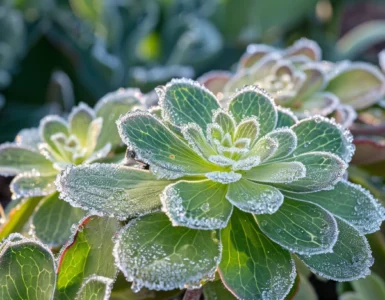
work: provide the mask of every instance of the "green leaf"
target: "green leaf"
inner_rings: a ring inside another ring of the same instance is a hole
[[[22,173],[15,177],[10,184],[10,188],[15,198],[45,196],[49,195],[55,192],[56,188],[54,182],[56,178],[56,175],[46,176],[40,175],[36,175],[33,173]]]
[[[77,295],[75,300],[102,300],[109,299],[111,294],[112,284],[113,286],[114,281],[113,279],[101,276],[91,276],[86,278],[80,290]]]
[[[385,217],[385,209],[368,191],[357,185],[341,179],[331,190],[325,190],[313,193],[306,194],[292,193],[283,191],[284,195],[290,198],[314,203],[322,207],[331,213],[343,219],[361,233],[366,234],[372,233],[380,229],[381,224]]]
[[[138,159],[150,164],[152,172],[156,173],[159,177],[172,178],[176,178],[185,175],[190,175],[203,174],[215,170],[217,166],[206,161],[196,153],[183,141],[173,133],[162,123],[152,115],[146,112],[136,111],[138,112],[129,113],[119,119],[118,123],[118,128],[123,141],[127,144],[130,149],[135,151]]]
[[[363,299],[356,293],[352,292],[348,292],[343,294],[339,297],[339,300],[365,300],[367,299]]]
[[[56,280],[55,267],[55,260],[50,250],[43,245],[33,240],[27,239],[18,234],[11,234],[0,246],[0,299],[16,299],[21,300],[25,299],[36,300],[51,300],[55,287]]]
[[[385,94],[385,77],[376,66],[366,63],[359,62],[353,63],[347,61],[336,66],[339,72],[332,78],[330,80],[326,88],[326,90],[336,95],[343,104],[350,104],[356,109],[362,109],[370,106],[379,100]]]
[[[278,118],[276,128],[289,127],[290,127],[297,123],[298,121],[297,117],[295,116],[291,110],[278,106],[277,107]]]
[[[221,247],[219,243],[216,231],[206,230],[195,230],[184,227],[173,227],[167,216],[165,214],[158,212],[138,218],[127,224],[120,233],[117,242],[114,253],[119,267],[125,275],[126,279],[133,282],[132,290],[137,291],[143,287],[147,287],[151,290],[171,290],[177,288],[183,289],[190,284],[196,284],[202,279],[213,274],[221,257]]]
[[[325,152],[311,152],[296,156],[292,158],[286,159],[286,162],[290,161],[302,163],[306,169],[306,176],[295,181],[285,184],[273,184],[277,187],[282,190],[293,192],[313,192],[328,188],[336,184],[341,179],[347,168],[347,164],[335,155]]]
[[[202,130],[197,124],[193,123],[190,123],[183,127],[182,132],[184,138],[188,141],[189,145],[193,148],[195,152],[199,153],[203,158],[208,159],[211,155],[215,155],[217,154],[215,150],[211,147],[206,138]]]
[[[213,110],[217,110],[220,106],[215,96],[207,89],[196,82],[186,79],[175,79],[163,87],[158,87],[156,90],[160,99],[159,102],[162,109],[162,113],[163,119],[168,120],[173,124],[179,126],[185,125],[189,123],[196,123],[204,130],[206,130],[206,125],[212,122]]]
[[[32,218],[33,232],[36,237],[45,244],[51,247],[55,247],[60,246],[67,242],[71,235],[71,229],[73,225],[78,223],[84,215],[84,211],[80,209],[72,207],[70,204],[58,198],[59,194],[55,193],[47,197],[46,197],[38,207]]]
[[[338,234],[337,224],[333,216],[323,209],[318,206],[308,203],[285,198],[283,202],[276,213],[269,215],[258,215],[254,216],[262,232],[275,242],[289,251],[306,255],[312,255],[322,253],[331,252],[333,247],[337,240]]]
[[[225,197],[227,190],[227,186],[223,184],[209,180],[204,180],[200,181],[179,181],[166,187],[161,196],[163,209],[169,217],[174,226],[184,226],[196,229],[217,229],[224,228],[227,224],[232,212],[232,205],[227,201]]]
[[[305,117],[311,115],[319,115],[326,116],[333,113],[338,107],[342,106],[339,101],[338,97],[333,94],[329,92],[319,92],[311,95],[311,98],[307,99],[303,102],[301,107],[297,111],[299,115]],[[342,124],[339,121],[338,124]]]
[[[278,160],[284,158],[288,156],[296,149],[297,145],[297,138],[295,133],[289,128],[279,128],[267,134],[266,137],[270,137],[278,142],[278,147],[276,151],[267,159],[267,161]]]
[[[88,129],[95,116],[94,112],[89,106],[84,103],[80,103],[78,106],[74,107],[70,114],[68,118],[69,122],[70,132],[76,136],[82,146],[87,146],[87,141]]]
[[[370,247],[365,237],[352,227],[343,221],[336,219],[339,231],[338,240],[333,248],[333,252],[329,253],[312,255],[313,256],[298,255],[301,260],[310,268],[312,272],[328,279],[339,281],[350,281],[367,276],[370,272],[370,268],[373,263]]]
[[[90,276],[103,276],[114,280],[117,272],[114,258],[112,254],[113,246],[114,245],[112,239],[117,230],[120,228],[119,222],[111,218],[87,217],[80,222],[77,230],[74,234],[71,241],[64,247],[59,258],[58,275],[55,298],[59,300],[63,299],[70,300],[75,299],[76,294],[80,291],[83,281]]]
[[[50,148],[52,148],[55,152],[60,153],[60,152],[57,148],[56,144],[53,142],[52,137],[56,134],[60,133],[66,135],[64,136],[69,136],[69,132],[68,123],[62,118],[58,116],[54,115],[50,115],[45,117],[40,121],[39,131],[40,131],[41,138],[48,144]]]
[[[9,211],[9,216],[6,222],[0,226],[0,241],[8,236],[9,234],[17,232],[22,232],[25,225],[29,220],[31,216],[34,212],[39,202],[44,198],[40,197],[34,197],[30,198],[24,199],[13,208]],[[13,203],[11,202],[10,206]]]
[[[221,241],[224,246],[221,262],[219,266],[219,272],[222,280],[228,289],[238,297],[242,299],[283,299],[289,292],[293,284],[296,275],[294,263],[290,256],[290,253],[271,241],[261,232],[253,218],[253,216],[235,209],[228,225],[225,229],[221,230]]]
[[[318,297],[313,287],[306,277],[299,275],[300,277],[300,284],[299,289],[293,300],[318,300]]]
[[[385,299],[385,283],[382,278],[374,273],[372,273],[366,277],[361,279],[350,282],[350,283],[353,287],[353,288],[362,299],[378,300],[382,300]]]
[[[246,139],[244,138],[250,139],[250,145],[253,146],[259,135],[259,124],[255,117],[253,117],[241,121],[238,125],[236,129],[236,131],[234,135],[234,140],[236,141],[240,139]]]
[[[216,123],[223,129],[224,133],[229,133],[232,135],[234,134],[235,128],[236,126],[235,121],[232,116],[231,116],[225,112],[221,109],[219,109],[213,113],[213,117],[212,119],[213,123]]]
[[[298,144],[294,154],[299,155],[304,153],[321,151],[324,152],[329,152],[341,157],[344,161],[349,162],[354,152],[354,147],[352,143],[353,138],[349,131],[347,131],[331,121],[331,120],[318,116],[302,120],[290,128],[297,134]]]
[[[227,192],[226,197],[232,204],[241,210],[247,212],[255,214],[270,214],[275,212],[279,208],[282,203],[284,198],[278,189],[270,186],[256,183],[245,179],[242,179],[237,182],[230,184]]]
[[[48,160],[41,154],[33,150],[21,147],[15,144],[8,143],[0,145],[0,173],[4,176],[12,176],[17,175],[24,172],[36,171],[44,175],[50,175],[58,173],[52,166],[52,162]]]
[[[312,63],[308,63],[310,64],[305,64],[300,67],[301,71],[305,74],[305,79],[300,89],[299,89],[297,98],[300,101],[307,98],[312,96],[316,92],[320,90],[325,86],[326,80],[326,76],[324,72],[319,65]]]
[[[258,140],[258,141],[251,150],[247,153],[241,158],[255,157],[253,156],[259,157],[261,162],[267,161],[268,159],[274,155],[274,154],[278,149],[278,141],[274,138],[273,138],[265,136]]]
[[[218,280],[211,282],[207,282],[203,287],[203,291],[204,299],[207,300],[236,300],[237,298],[225,287],[221,281],[222,280]]]
[[[275,128],[277,123],[278,115],[276,107],[273,100],[262,90],[253,86],[249,86],[242,89],[233,96],[229,105],[229,110],[237,122],[241,122],[244,118],[255,116],[260,124],[260,136],[264,136]]]
[[[90,211],[94,214],[111,216],[123,220],[158,210],[161,205],[159,196],[166,186],[173,182],[172,181],[162,180],[158,180],[149,171],[128,167],[122,165],[106,164],[92,164],[69,167],[58,177],[57,186],[61,198],[69,202],[72,206],[81,208]]]
[[[120,89],[117,91],[106,94],[103,98],[101,98],[98,102],[95,107],[96,116],[103,118],[103,126],[97,143],[96,150],[100,149],[107,144],[110,143],[112,146],[114,148],[120,144],[121,140],[116,126],[116,122],[120,115],[124,114],[132,110],[141,105],[141,101],[139,97],[141,96],[139,89]]]
[[[294,182],[294,183],[307,175],[306,169],[303,163],[299,162],[278,162],[257,166],[250,170],[245,172],[243,177],[253,181],[259,182],[272,183],[282,183],[286,184]]]

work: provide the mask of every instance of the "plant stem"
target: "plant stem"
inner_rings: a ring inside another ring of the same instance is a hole
[[[185,294],[184,295],[183,300],[199,300],[201,296],[202,292],[202,290],[200,289],[196,289],[192,290],[186,290]]]

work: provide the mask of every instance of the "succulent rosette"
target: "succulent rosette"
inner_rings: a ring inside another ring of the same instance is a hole
[[[15,142],[2,144],[0,148],[0,174],[4,176],[16,176],[12,181],[10,186],[14,200],[26,199],[29,203],[31,197],[49,196],[41,201],[39,197],[34,203],[40,203],[32,218],[32,228],[36,236],[49,245],[56,246],[63,244],[69,238],[71,225],[79,221],[85,215],[81,210],[73,208],[65,202],[59,199],[54,182],[58,174],[69,165],[87,164],[92,163],[101,159],[114,156],[114,150],[122,143],[114,123],[121,114],[127,112],[133,108],[143,107],[139,91],[135,89],[121,90],[108,94],[97,103],[94,109],[83,103],[74,108],[66,119],[56,115],[48,115],[41,120],[39,128],[24,129],[16,137]],[[59,230],[52,230],[52,226],[58,226]]]
[[[385,215],[383,207],[365,190],[342,179],[354,151],[350,133],[328,119],[318,116],[298,121],[291,112],[276,106],[272,98],[264,91],[254,86],[244,87],[231,96],[227,108],[222,107],[214,94],[196,82],[179,78],[157,89],[161,107],[150,112],[136,111],[122,116],[117,123],[121,138],[135,154],[137,160],[149,165],[149,171],[122,165],[98,164],[68,167],[57,179],[57,186],[62,198],[73,205],[90,211],[94,214],[126,220],[131,219],[117,236],[114,254],[119,267],[135,291],[143,287],[158,290],[169,290],[177,288],[193,288],[213,279],[216,269],[224,285],[239,299],[284,299],[292,287],[296,276],[294,256],[300,259],[315,273],[327,278],[344,281],[366,276],[373,261],[368,243],[364,235],[378,230]]]
[[[368,63],[344,61],[336,63],[321,60],[321,50],[316,42],[305,39],[300,39],[286,49],[278,49],[270,46],[259,44],[253,44],[248,47],[246,52],[241,58],[235,73],[219,71],[213,71],[202,76],[199,81],[222,98],[226,103],[233,91],[246,85],[257,85],[270,93],[278,105],[289,108],[299,117],[302,118],[314,115],[331,116],[335,117],[337,121],[345,127],[349,127],[353,122],[356,116],[355,109],[362,109],[370,106],[379,100],[385,95],[385,78],[377,67]]]

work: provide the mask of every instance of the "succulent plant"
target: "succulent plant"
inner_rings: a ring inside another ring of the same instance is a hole
[[[278,105],[290,108],[298,117],[302,118],[317,114],[325,116],[332,115],[345,127],[349,127],[356,117],[354,109],[361,109],[369,106],[381,99],[385,94],[385,78],[378,68],[368,63],[344,61],[336,63],[321,61],[321,50],[316,42],[305,39],[300,39],[291,46],[283,50],[260,44],[248,46],[247,51],[241,58],[235,74],[214,71],[202,76],[199,81],[222,98],[225,102],[229,100],[229,96],[234,89],[250,84],[255,84],[266,90],[271,94]]]
[[[278,107],[266,92],[254,86],[244,87],[231,96],[227,108],[221,106],[214,94],[195,81],[180,79],[157,89],[161,107],[148,111],[135,111],[122,116],[117,123],[120,135],[139,163],[149,165],[149,170],[113,164],[96,164],[67,167],[55,181],[62,198],[75,207],[80,207],[96,215],[114,217],[119,220],[130,220],[118,234],[113,253],[118,266],[136,292],[143,287],[158,290],[171,290],[177,288],[193,288],[213,279],[216,269],[227,289],[237,297],[243,299],[283,299],[292,288],[296,275],[293,257],[299,258],[315,273],[334,280],[345,281],[366,276],[373,261],[368,243],[364,235],[378,230],[385,216],[384,208],[371,194],[359,186],[345,181],[343,177],[354,150],[350,133],[329,119],[319,116],[298,120],[289,110]]]
[[[72,224],[78,222],[84,214],[80,209],[74,209],[65,202],[58,199],[54,182],[57,176],[67,165],[88,164],[114,155],[116,148],[120,145],[121,141],[114,123],[119,116],[133,108],[143,107],[143,101],[138,90],[134,89],[123,89],[116,92],[108,94],[97,103],[94,109],[83,103],[73,109],[67,120],[59,116],[53,115],[47,116],[41,120],[39,128],[24,129],[17,135],[14,143],[5,143],[0,146],[0,173],[4,176],[16,176],[12,181],[10,186],[14,199],[21,199],[25,202],[36,203],[41,203],[32,218],[32,228],[36,236],[49,246],[59,246],[68,240]],[[53,224],[61,229],[59,231],[52,228]],[[7,223],[3,225],[3,235],[7,225]],[[48,196],[42,201],[40,196]]]

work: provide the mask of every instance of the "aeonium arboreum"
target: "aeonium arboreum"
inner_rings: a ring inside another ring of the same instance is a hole
[[[314,272],[327,278],[343,281],[366,276],[373,261],[368,243],[363,235],[378,230],[385,215],[383,208],[366,190],[341,179],[354,151],[351,134],[324,117],[312,117],[298,122],[290,112],[277,107],[265,92],[253,86],[244,87],[233,95],[227,109],[221,108],[215,96],[205,88],[190,80],[180,79],[157,89],[160,99],[160,108],[151,112],[138,111],[129,113],[119,119],[118,126],[121,137],[131,150],[135,151],[137,159],[150,165],[149,171],[118,165],[97,164],[67,168],[57,179],[57,186],[62,198],[76,206],[87,209],[96,214],[112,216],[124,220],[134,217],[119,233],[114,254],[119,267],[136,290],[142,287],[163,290],[195,286],[211,278],[216,269],[227,288],[240,299],[283,299],[292,287],[296,274],[292,256],[297,256]]]
[[[25,129],[18,134],[14,143],[7,143],[0,146],[0,174],[8,176],[16,176],[11,183],[11,188],[14,200],[24,198],[30,202],[29,198],[34,197],[47,196],[39,205],[32,218],[32,227],[36,236],[45,243],[55,247],[64,243],[69,238],[71,225],[79,221],[85,215],[81,210],[73,208],[65,202],[59,199],[54,182],[57,175],[68,165],[88,164],[115,154],[115,149],[122,143],[114,123],[122,113],[127,113],[130,109],[143,107],[143,102],[137,89],[122,89],[104,96],[97,104],[94,109],[83,103],[73,109],[67,119],[54,115],[47,116],[41,120],[39,128]]]

